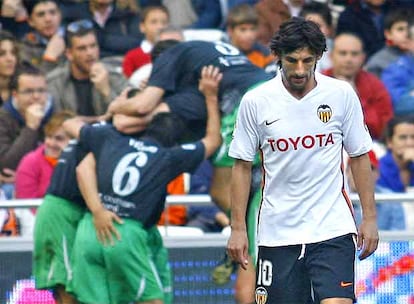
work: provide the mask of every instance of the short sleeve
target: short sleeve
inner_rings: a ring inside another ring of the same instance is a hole
[[[349,86],[345,92],[345,115],[343,125],[343,129],[344,147],[348,154],[352,157],[358,156],[368,152],[372,149],[372,140],[365,122],[362,109],[362,106],[358,97],[354,90]]]
[[[230,157],[247,161],[253,161],[255,158],[257,150],[259,146],[259,137],[256,110],[255,103],[250,96],[252,95],[245,95],[242,99],[238,112],[233,132],[233,138],[230,145],[229,152]]]
[[[201,163],[204,159],[205,149],[204,144],[200,141],[195,142],[183,144],[179,146],[174,147],[170,149],[170,160],[172,164],[173,176],[175,176],[181,173],[186,172],[192,173]]]

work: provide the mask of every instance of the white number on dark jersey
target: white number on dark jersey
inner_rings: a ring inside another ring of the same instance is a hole
[[[238,49],[231,45],[220,41],[216,41],[218,42],[215,42],[215,46],[216,50],[223,54],[223,55],[232,56],[240,55],[240,51]]]
[[[126,196],[130,194],[137,188],[140,181],[140,173],[139,168],[143,167],[147,164],[148,160],[148,156],[143,152],[132,152],[134,153],[129,153],[122,157],[122,158],[118,163],[114,171],[112,179],[112,183],[113,191],[117,194],[121,196]]]

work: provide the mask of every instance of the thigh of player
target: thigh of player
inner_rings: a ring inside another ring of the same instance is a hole
[[[293,246],[270,247],[259,246],[258,257],[256,268],[256,288],[255,295],[256,303],[300,304],[305,303],[309,300],[311,287],[309,278],[307,274],[302,253],[303,245],[291,245]]]
[[[355,300],[354,287],[355,268],[354,263],[355,263],[356,241],[354,234],[348,234],[318,243],[307,245],[306,249],[305,260],[314,293],[315,299],[319,301],[329,298],[343,298],[351,299],[350,303]]]

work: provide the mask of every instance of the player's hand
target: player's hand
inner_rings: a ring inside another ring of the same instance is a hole
[[[122,219],[118,217],[115,213],[108,210],[104,208],[102,208],[97,211],[93,213],[93,222],[95,227],[98,240],[105,246],[106,244],[114,245],[114,235],[117,240],[121,240],[121,237],[114,225],[114,221],[120,224],[123,223]]]
[[[109,96],[111,91],[110,87],[109,78],[109,73],[104,64],[100,62],[96,62],[92,65],[90,73],[90,79],[99,93],[106,97],[108,97]]]
[[[358,250],[362,250],[359,255],[359,259],[362,260],[370,256],[377,248],[379,240],[378,230],[377,225],[376,218],[363,218],[360,226],[358,232],[358,237],[357,244]]]
[[[217,97],[218,94],[219,84],[222,78],[222,72],[221,74],[219,68],[212,65],[208,65],[210,66],[204,66],[202,69],[201,74],[201,78],[199,82],[199,91],[200,91],[204,94],[206,98],[210,96]]]
[[[232,260],[237,262],[245,271],[249,262],[248,247],[248,243],[247,232],[244,230],[232,230],[230,237],[227,244],[227,250],[228,254]]]
[[[0,170],[0,183],[14,183],[15,181],[15,176],[16,172],[13,170],[8,168],[4,168],[1,172]]]

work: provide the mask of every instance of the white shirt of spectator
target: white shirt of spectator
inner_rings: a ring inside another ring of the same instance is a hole
[[[362,155],[371,149],[372,141],[365,126],[360,101],[352,88],[348,83],[316,73],[317,86],[300,100],[292,96],[284,86],[279,73],[276,77],[246,93],[241,102],[229,152],[231,157],[248,161],[253,161],[258,150],[261,152],[264,175],[263,198],[259,214],[258,232],[258,245],[269,246],[278,246],[313,243],[356,232],[352,206],[345,189],[345,179],[343,167],[342,148],[346,150],[351,157]]]

